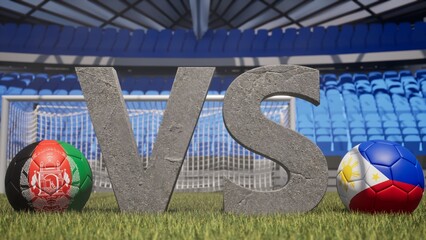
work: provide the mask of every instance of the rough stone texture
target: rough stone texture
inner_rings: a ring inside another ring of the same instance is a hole
[[[136,145],[115,69],[108,67],[90,67],[88,68],[76,68],[76,70],[102,152],[113,187],[114,193],[121,211],[158,213],[166,210],[194,130],[215,68],[179,68],[175,80],[159,131],[148,168],[144,170]]]
[[[268,97],[275,95],[288,95],[304,99],[316,105],[319,105],[319,71],[307,67],[284,65],[267,66],[254,69],[244,73],[235,79],[228,89],[224,101],[223,113],[225,125],[231,135],[236,141],[250,150],[266,157],[278,163],[287,171],[289,180],[282,189],[268,192],[260,192],[247,189],[226,180],[224,187],[224,210],[228,212],[246,214],[258,214],[304,212],[311,210],[320,202],[326,192],[328,176],[326,159],[318,147],[308,139],[293,130],[285,128],[266,118],[260,110],[260,103]]]

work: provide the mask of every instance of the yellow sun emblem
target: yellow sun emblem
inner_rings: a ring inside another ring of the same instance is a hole
[[[350,181],[355,177],[359,177],[360,176],[360,172],[355,170],[354,168],[358,166],[359,163],[356,161],[353,162],[353,160],[351,156],[348,160],[343,162],[343,168],[341,172],[339,173],[341,176],[342,181],[339,183],[342,184],[346,192],[348,190],[349,186],[353,188],[355,187],[355,186],[354,182]]]
[[[372,178],[374,179],[372,180],[378,181],[380,177],[378,173],[374,173],[376,174],[373,174]]]

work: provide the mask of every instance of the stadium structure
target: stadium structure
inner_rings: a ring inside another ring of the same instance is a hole
[[[259,190],[270,190],[282,187],[287,181],[287,172],[276,164],[241,147],[227,133],[222,120],[222,100],[227,88],[235,77],[247,70],[259,66],[277,64],[295,64],[307,66],[320,70],[320,90],[321,104],[317,107],[299,99],[280,97],[263,101],[261,109],[267,117],[278,124],[294,129],[318,145],[326,157],[329,167],[329,190],[335,189],[335,172],[342,156],[355,145],[367,140],[384,139],[400,143],[412,151],[425,167],[426,150],[426,1],[396,0],[387,1],[365,0],[340,1],[334,0],[315,1],[309,0],[243,0],[233,1],[211,0],[166,0],[60,1],[38,0],[12,1],[0,1],[0,95],[2,99],[0,162],[0,178],[4,179],[6,166],[17,152],[30,143],[44,139],[54,139],[69,142],[81,150],[89,160],[94,172],[94,189],[98,191],[112,189],[74,68],[78,66],[113,66],[117,71],[142,160],[147,165],[178,66],[214,66],[216,71],[176,187],[179,191],[216,191],[222,189],[222,179],[226,177],[243,186]]]

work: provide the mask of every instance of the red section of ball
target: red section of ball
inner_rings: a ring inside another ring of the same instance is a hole
[[[393,181],[393,185],[397,186],[399,188],[404,191],[408,193],[413,190],[416,186],[415,186],[411,184],[406,183],[398,181]]]
[[[31,162],[29,167],[28,178],[29,187],[32,194],[31,199],[34,210],[55,211],[59,211],[67,209],[71,199],[70,192],[72,180],[71,168],[69,162],[66,158],[66,154],[60,145],[54,141],[41,141],[34,151]]]
[[[377,184],[371,187],[376,193],[381,191],[393,185],[393,182],[390,180],[386,181],[385,181],[379,184]]]
[[[375,210],[378,212],[405,212],[406,210],[406,206],[405,208],[408,198],[407,193],[394,185],[391,186],[377,193],[377,200],[375,206]]]
[[[372,212],[374,209],[374,203],[376,195],[375,191],[370,188],[368,188],[358,194],[351,199],[349,207],[350,209],[355,211]]]
[[[389,180],[374,186],[373,188],[367,188],[359,193],[351,199],[349,207],[351,210],[372,213],[383,213],[404,212],[411,213],[416,209],[421,200],[423,194],[423,190],[420,186],[415,186],[397,181]],[[411,189],[411,191],[407,193],[407,189]],[[380,189],[377,191],[374,189]]]
[[[423,195],[423,191],[424,191],[421,187],[417,186],[413,189],[413,190],[408,193],[407,210],[408,212],[412,212],[416,209],[419,204],[421,200]]]
[[[34,151],[32,155],[32,161],[36,163],[40,167],[46,168],[53,167],[57,167],[61,165],[64,160],[67,156],[65,152],[58,142],[51,140],[44,140],[39,143]]]

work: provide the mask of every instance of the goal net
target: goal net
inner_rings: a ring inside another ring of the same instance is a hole
[[[287,181],[287,175],[286,171],[273,162],[249,151],[234,141],[225,128],[222,115],[223,96],[208,96],[201,113],[200,117],[189,146],[176,186],[176,190],[195,191],[217,191],[222,189],[224,177],[246,188],[262,191],[277,189],[285,185]],[[7,106],[2,115],[2,138],[6,143],[6,152],[2,156],[8,164],[22,148],[33,142],[48,139],[64,141],[73,145],[85,155],[91,165],[93,173],[94,190],[98,191],[111,189],[111,185],[102,155],[90,118],[86,105],[82,96],[5,96]],[[145,165],[149,163],[151,154],[166,106],[168,96],[125,96],[130,120],[140,155]],[[264,101],[261,106],[261,110],[267,118],[285,127],[294,128],[294,106],[292,98],[286,97],[276,97]],[[4,137],[4,128],[7,133]]]

